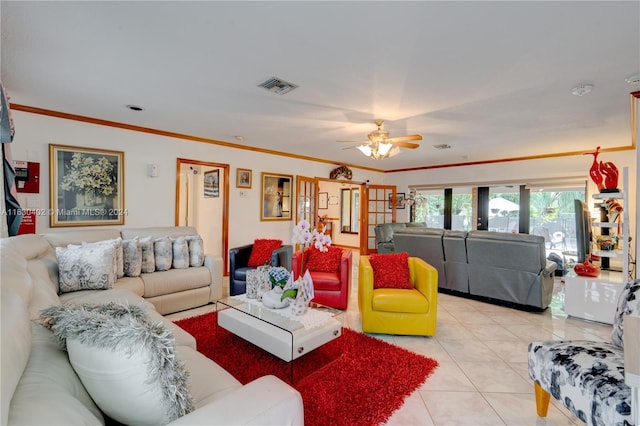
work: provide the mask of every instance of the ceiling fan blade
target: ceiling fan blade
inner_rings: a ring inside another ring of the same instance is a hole
[[[420,144],[405,142],[392,142],[392,146],[393,145],[397,147],[401,147],[409,149],[415,149],[419,147],[421,145]]]
[[[392,157],[400,153],[401,152],[400,148],[396,145],[389,151],[388,157]]]
[[[392,143],[398,142],[402,142],[416,140],[422,140],[422,136],[418,134],[414,134],[416,135],[410,135],[390,138],[386,141]]]
[[[357,143],[364,144],[369,143],[369,141],[365,141],[347,140],[338,140],[335,142],[346,143]]]

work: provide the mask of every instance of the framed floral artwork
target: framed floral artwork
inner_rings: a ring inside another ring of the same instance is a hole
[[[292,188],[293,176],[262,172],[261,175],[261,206],[260,217],[261,221],[292,220]]]
[[[108,150],[49,144],[50,212],[50,227],[109,225],[122,225],[127,212],[124,206],[124,152]]]
[[[252,170],[248,169],[237,168],[236,185],[237,188],[251,188],[252,184]]]

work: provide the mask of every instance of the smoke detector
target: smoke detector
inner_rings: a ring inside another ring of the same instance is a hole
[[[578,96],[582,96],[589,93],[593,90],[594,84],[582,83],[572,88],[571,93],[574,95]]]
[[[276,94],[283,95],[298,87],[299,86],[285,81],[276,77],[272,77],[257,86],[266,89]]]

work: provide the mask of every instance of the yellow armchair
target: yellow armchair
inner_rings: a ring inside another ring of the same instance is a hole
[[[368,256],[361,256],[359,262],[358,289],[358,300],[363,332],[404,335],[417,335],[434,336],[436,331],[437,307],[438,273],[436,269],[418,257],[409,257],[410,279],[414,289],[404,289],[386,288],[374,289],[374,276],[372,267]]]

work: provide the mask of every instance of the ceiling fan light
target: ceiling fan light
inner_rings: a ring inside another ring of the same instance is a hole
[[[363,144],[356,147],[367,157],[371,156],[372,150],[371,152],[371,148],[369,145]]]
[[[379,143],[377,149],[380,155],[383,156],[387,155],[393,146],[392,144],[386,143]]]

